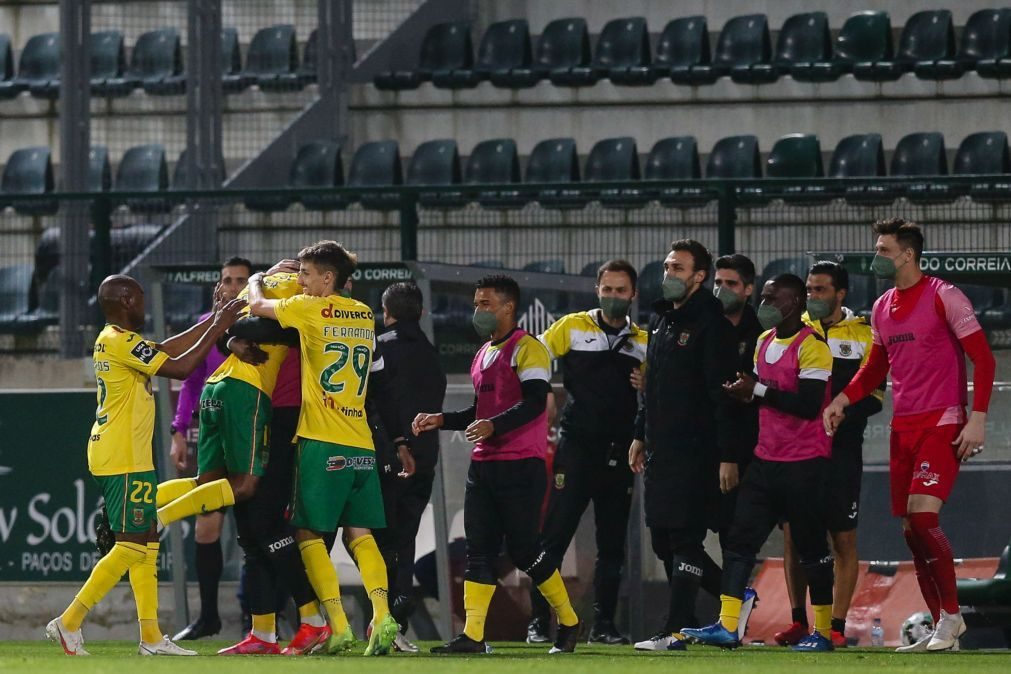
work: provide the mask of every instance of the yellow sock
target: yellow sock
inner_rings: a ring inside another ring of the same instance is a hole
[[[364,535],[350,542],[349,548],[359,568],[363,584],[372,603],[373,611],[372,623],[376,625],[389,613],[388,600],[388,580],[386,566],[373,535]]]
[[[180,478],[162,482],[157,485],[156,502],[156,507],[160,508],[174,500],[190,492],[198,486],[196,478]]]
[[[566,588],[557,568],[551,576],[537,587],[540,592],[555,611],[560,625],[569,627],[578,624],[578,618],[572,606]]]
[[[334,635],[344,634],[349,624],[341,602],[338,576],[322,539],[315,538],[299,542],[299,548],[309,581],[320,601],[326,609],[329,623]]]
[[[720,622],[724,628],[731,632],[736,632],[739,625],[739,621],[743,599],[721,594],[721,601]]]
[[[831,622],[832,605],[812,605],[814,616],[814,629],[823,636],[827,638],[831,638]]]
[[[464,604],[466,620],[463,632],[470,638],[476,641],[483,641],[485,624],[490,603],[497,585],[464,581]]]
[[[158,520],[163,526],[192,515],[209,513],[235,504],[234,495],[227,479],[222,478],[202,485],[179,497],[158,509]]]
[[[64,626],[67,630],[74,631],[78,630],[86,615],[119,581],[130,568],[146,558],[146,548],[142,545],[124,542],[117,542],[109,553],[96,564],[89,577],[76,596],[74,600],[61,617]]]
[[[323,627],[325,623],[320,613],[319,606],[316,601],[311,601],[298,607],[298,611],[301,623],[308,624],[314,627]]]
[[[262,640],[271,643],[276,643],[276,617],[274,613],[260,615],[252,614],[252,630],[253,635]]]
[[[149,542],[146,547],[146,555],[143,561],[129,568],[129,578],[136,604],[140,631],[141,641],[147,643],[156,643],[162,640],[162,635],[157,616],[158,604],[157,561],[160,545],[156,542]]]

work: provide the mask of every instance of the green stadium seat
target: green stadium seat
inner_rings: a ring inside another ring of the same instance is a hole
[[[111,167],[108,155],[108,149],[104,146],[91,146],[89,153],[89,161],[87,190],[90,192],[104,192],[110,190],[112,181]]]
[[[245,77],[255,82],[261,90],[268,92],[288,92],[302,89],[305,83],[299,75],[299,61],[295,26],[290,24],[279,24],[258,30],[250,44],[243,73]]]
[[[586,162],[584,177],[585,182],[601,182],[636,181],[640,180],[640,170],[637,145],[634,138],[628,137],[599,140],[592,148]],[[610,188],[601,190],[598,198],[601,205],[605,207],[624,209],[639,208],[652,200],[651,193],[640,188]]]
[[[772,53],[771,42],[766,16],[762,14],[755,14],[731,19],[719,38],[722,43],[725,32],[731,42],[726,47],[732,57],[725,62],[729,65],[731,78],[734,82],[749,84],[763,84],[775,81],[780,76],[776,70],[770,67]],[[721,46],[718,42],[715,61],[720,62]]]
[[[907,50],[911,58],[915,55],[913,71],[918,78],[932,80],[958,79],[966,70],[971,69],[972,58],[970,54],[964,54],[956,51],[955,33],[950,11],[942,10],[937,12],[930,13],[929,22],[927,18],[922,19],[924,26],[914,47]],[[900,55],[904,53],[902,49],[903,44],[900,40]],[[986,21],[985,17],[974,17],[978,20]]]
[[[595,260],[584,265],[579,274],[580,276],[596,278],[599,268],[604,264],[605,260]]]
[[[1011,50],[1011,9],[983,9],[972,14],[966,22],[957,54],[952,58],[917,64],[915,70],[916,76],[924,79],[943,80],[956,79],[972,69],[979,69],[980,63],[985,61],[986,65],[982,66],[983,70],[995,71],[999,69],[1001,61],[1006,61]],[[1005,73],[1011,73],[1011,60],[1004,64]]]
[[[493,139],[480,142],[472,150],[467,160],[464,175],[464,183],[469,184],[487,185],[504,184],[517,184],[521,182],[521,172],[516,142],[511,139]],[[526,201],[518,191],[482,190],[478,196],[478,202],[483,208],[502,209],[516,209],[524,207]]]
[[[188,181],[187,166],[186,158],[188,150],[184,149],[180,154],[173,169],[170,186],[170,190],[178,191],[189,189],[187,185]],[[214,182],[216,187],[223,184],[226,178],[225,171],[225,163],[223,157],[219,157],[218,161],[219,173]]]
[[[344,176],[340,144],[334,141],[320,140],[304,144],[298,150],[289,175],[289,185],[294,188],[340,187],[344,185]],[[304,208],[313,211],[328,211],[344,209],[349,204],[345,197],[334,194],[303,194],[299,198]]]
[[[437,24],[428,29],[421,46],[417,67],[413,70],[399,71],[389,71],[378,74],[374,79],[375,86],[381,90],[403,90],[416,89],[423,81],[432,81],[435,86],[445,88],[455,88],[452,73],[459,70],[469,71],[473,65],[473,48],[470,30],[470,23],[465,21],[456,21]]]
[[[590,68],[596,68],[615,84],[639,86],[654,84],[657,78],[651,66],[651,52],[648,29],[646,19],[641,17],[630,17],[611,20],[606,24],[598,40],[593,62]]]
[[[224,27],[222,31],[221,57],[222,61],[222,86],[224,94],[234,94],[242,92],[255,82],[242,73],[241,54],[237,29],[233,27]]]
[[[17,331],[17,318],[28,311],[29,296],[32,280],[32,266],[28,264],[0,267],[0,332],[7,333]]]
[[[117,30],[109,30],[91,34],[90,49],[90,85],[92,94],[97,96],[128,95],[134,87],[122,93],[117,89],[110,89],[106,86],[108,82],[122,80],[126,69],[126,61],[123,34]]]
[[[771,67],[776,69],[780,75],[790,74],[796,81],[813,82],[822,82],[833,81],[841,75],[841,67],[819,67],[820,64],[832,65],[832,44],[827,15],[823,11],[792,15],[784,23],[777,40],[776,52]]]
[[[711,52],[707,22],[704,16],[690,16],[672,20],[665,26],[658,39],[655,55],[651,66],[657,78],[668,76],[677,84],[690,84],[689,75],[694,66],[708,65],[711,60]]]
[[[652,303],[662,298],[662,283],[664,275],[663,259],[646,263],[639,272],[637,284],[638,312],[639,325],[646,326],[652,314]]]
[[[0,100],[12,99],[18,95],[22,89],[15,84],[14,78],[15,70],[13,53],[10,36],[5,33],[0,33]]]
[[[844,73],[854,73],[857,79],[871,79],[874,74],[873,64],[891,62],[894,55],[890,15],[884,11],[861,11],[853,14],[845,21],[835,41],[833,62],[816,64],[813,68],[824,72],[824,77],[830,77],[832,72],[837,69]],[[864,74],[858,75],[853,72],[857,63],[863,64]]]
[[[571,138],[557,138],[540,141],[533,149],[528,159],[525,183],[564,183],[571,182],[578,183],[580,179],[579,163],[575,140]],[[588,202],[588,198],[579,190],[549,188],[540,190],[536,199],[542,207],[554,209],[581,209]]]
[[[403,181],[401,160],[397,141],[376,141],[363,144],[357,150],[352,159],[347,182],[348,187],[380,187],[401,185]],[[400,197],[395,194],[361,194],[360,201],[362,208],[385,211],[400,208]]]
[[[820,142],[816,135],[804,134],[789,134],[779,139],[772,148],[767,159],[765,174],[767,178],[795,178],[806,179],[823,177],[824,173]],[[820,205],[830,202],[834,196],[824,185],[789,185],[774,189],[774,194],[780,197],[787,203],[803,205]]]
[[[886,176],[884,153],[880,134],[857,134],[843,138],[834,149],[829,165],[828,176],[835,178],[869,178]],[[896,191],[888,184],[850,186],[845,188],[844,195],[847,202],[859,205],[880,205],[892,203],[897,195]]]
[[[1008,176],[1004,178],[982,178],[970,186],[970,195],[974,201],[985,203],[995,203],[1011,201],[1011,175],[1011,160],[1007,135],[1001,131],[975,133],[968,136],[961,143],[956,153],[953,164],[953,175],[968,175],[991,176],[1002,174]]]
[[[513,70],[525,72],[529,70],[532,59],[532,45],[527,21],[523,19],[514,19],[494,23],[489,26],[482,37],[477,53],[477,57],[472,69],[454,71],[448,76],[455,88],[468,88],[476,85],[481,81],[490,80],[494,86],[506,88],[520,88],[532,85],[536,80],[513,76]]]
[[[859,80],[881,81],[894,81],[907,72],[913,71],[919,63],[922,66],[941,60],[951,59],[955,53],[954,31],[950,10],[928,10],[918,12],[912,15],[905,25],[900,36],[898,49],[894,59],[869,62],[856,62],[853,67],[854,76]]]
[[[958,600],[960,605],[973,607],[977,613],[983,608],[996,608],[998,613],[1004,614],[1003,620],[1007,621],[1007,615],[1011,606],[1011,543],[1004,548],[993,577],[988,579],[957,579]]]
[[[662,138],[651,148],[645,164],[644,175],[645,180],[697,180],[701,178],[701,168],[696,139],[692,136]],[[701,187],[665,187],[658,191],[657,200],[663,206],[683,208],[704,205],[712,200],[716,195]]]
[[[25,45],[20,57],[18,75],[16,79],[34,97],[55,101],[59,96],[60,66],[60,37],[58,33],[46,33],[31,37]]]
[[[140,223],[122,227],[113,228],[110,233],[111,255],[111,267],[115,273],[124,268],[141,254],[154,240],[162,230],[161,226],[149,223]]]
[[[115,186],[116,191],[163,193],[168,187],[168,172],[164,146],[156,143],[131,147],[124,154],[117,168]],[[170,211],[172,206],[165,198],[127,198],[124,204],[132,211],[140,213],[158,213]]]
[[[948,174],[946,151],[943,136],[939,131],[938,132],[912,133],[903,137],[897,145],[890,164],[890,176],[942,176]],[[945,203],[957,197],[962,188],[937,182],[926,181],[912,184],[906,188],[905,196],[911,201],[917,203]]]
[[[5,166],[0,184],[0,199],[12,205],[17,213],[30,216],[53,215],[59,211],[59,201],[55,200],[20,202],[9,198],[21,195],[39,195],[54,192],[54,180],[49,148],[40,146],[18,149],[10,155]]]
[[[174,27],[146,32],[140,36],[134,46],[130,71],[138,80],[145,93],[157,96],[185,94],[185,80],[183,74],[183,62],[180,37],[178,32]]]
[[[1000,296],[994,306],[985,311],[981,319],[982,326],[986,329],[1006,330],[1011,327],[1011,293],[1006,289],[999,290]]]
[[[413,186],[440,186],[459,185],[462,181],[462,171],[456,140],[431,140],[419,145],[412,156],[407,169],[406,184]],[[421,192],[419,196],[419,203],[426,208],[457,208],[466,205],[467,201],[460,192]]]
[[[546,26],[540,38],[534,65],[535,71],[544,71],[553,84],[570,87],[569,74],[574,68],[584,68],[590,65],[591,57],[590,39],[585,19],[579,18],[566,18],[553,21]]]
[[[524,265],[521,270],[529,272],[555,274],[566,274],[564,260],[558,259],[550,259],[544,260],[533,261]]]
[[[708,159],[706,171],[707,179],[721,178],[728,179],[750,179],[762,177],[762,169],[757,137],[750,135],[741,135],[723,138],[716,143]]]

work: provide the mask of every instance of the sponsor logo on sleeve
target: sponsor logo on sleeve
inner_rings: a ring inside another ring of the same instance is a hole
[[[153,360],[157,352],[151,345],[141,340],[131,351],[130,353],[144,364],[150,364]]]

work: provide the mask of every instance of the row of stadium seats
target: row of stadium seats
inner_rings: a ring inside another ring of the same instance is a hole
[[[86,191],[95,192],[109,191],[114,186],[117,191],[148,192],[185,189],[187,183],[185,151],[179,156],[170,180],[165,148],[160,144],[146,144],[129,148],[120,159],[114,183],[107,148],[103,146],[93,146],[89,153],[89,167]],[[58,212],[61,204],[56,200],[12,202],[10,196],[54,193],[54,174],[49,147],[21,148],[12,153],[6,163],[0,183],[0,209],[10,206],[21,215],[52,215]],[[134,212],[168,212],[172,205],[163,199],[129,199],[123,203]],[[225,176],[220,176],[218,182],[223,182]]]
[[[1011,77],[1011,9],[984,9],[970,15],[957,47],[951,11],[947,10],[918,11],[909,18],[894,50],[890,17],[886,11],[858,11],[846,21],[833,41],[825,12],[799,13],[785,20],[773,51],[767,17],[763,13],[736,17],[725,23],[711,52],[707,19],[699,15],[674,19],[662,30],[652,53],[646,20],[641,17],[616,18],[604,26],[592,55],[586,21],[582,18],[556,19],[543,28],[534,50],[526,19],[515,19],[491,24],[483,34],[475,60],[469,22],[448,22],[431,27],[423,40],[415,69],[380,73],[373,82],[381,90],[408,90],[430,80],[438,88],[463,89],[488,80],[496,87],[525,88],[545,79],[559,86],[588,86],[606,78],[618,85],[650,85],[665,77],[680,85],[709,85],[726,76],[739,83],[766,84],[786,75],[803,82],[830,82],[849,72],[858,80],[879,82],[894,81],[909,72],[928,80],[956,79],[972,69],[985,79]]]
[[[155,96],[180,95],[185,93],[187,77],[184,67],[180,35],[176,28],[165,28],[142,33],[135,43],[128,64],[122,31],[111,30],[92,33],[90,45],[91,78],[90,87],[92,95],[111,98],[129,96],[136,88]],[[242,64],[237,28],[227,27],[222,30],[221,59],[222,86],[226,94],[238,93],[255,84],[264,92],[298,91],[316,80],[316,30],[310,34],[300,63],[295,27],[288,23],[259,29],[250,43],[244,68]],[[26,91],[33,97],[54,100],[59,97],[61,46],[58,32],[31,36],[21,52],[16,76],[10,36],[0,33],[0,99],[11,99]]]
[[[408,163],[405,180],[397,141],[375,141],[360,146],[353,156],[346,183],[339,144],[328,140],[306,143],[297,152],[288,171],[288,187],[296,188],[341,186],[376,187],[405,184],[416,186],[520,184],[520,162],[515,141],[508,139],[481,141],[463,163],[455,140],[432,140],[419,145]],[[591,148],[582,174],[575,141],[570,138],[554,138],[537,143],[527,160],[525,183],[605,182],[651,180],[701,180],[701,164],[694,136],[663,138],[652,147],[641,170],[638,146],[632,137],[602,139]],[[734,136],[718,140],[708,157],[705,177],[720,179],[851,177],[880,177],[886,175],[883,145],[879,134],[854,135],[842,139],[832,153],[827,174],[824,170],[821,145],[816,135],[790,134],[776,142],[764,163],[761,159],[757,137],[748,135]],[[888,203],[901,196],[920,202],[952,200],[967,193],[978,200],[1011,200],[1011,179],[985,179],[965,188],[927,181],[904,188],[888,184],[851,186],[837,190],[825,185],[744,188],[738,196],[743,205],[761,205],[776,197],[797,204],[818,204],[841,196],[854,203]],[[476,202],[487,208],[520,208],[534,199],[547,208],[580,208],[596,197],[604,207],[636,208],[655,200],[664,205],[679,207],[704,204],[715,198],[705,187],[681,187],[652,190],[640,186],[602,191],[593,197],[577,190],[543,190],[538,193],[514,191],[481,191]],[[950,172],[942,133],[912,133],[901,139],[891,157],[890,176],[943,176]],[[963,139],[955,155],[953,173],[959,175],[1011,174],[1011,157],[1005,132],[980,132]],[[432,192],[418,196],[422,207],[459,208],[474,200],[460,193]],[[350,205],[346,195],[304,195],[300,202],[308,210],[337,210]],[[289,196],[247,196],[245,206],[252,210],[269,212],[286,210],[293,202]],[[362,194],[359,199],[364,209],[391,210],[401,205],[397,196],[390,194]]]

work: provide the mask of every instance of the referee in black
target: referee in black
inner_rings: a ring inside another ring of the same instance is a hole
[[[644,508],[654,550],[664,564],[669,580],[668,615],[664,626],[654,637],[634,644],[637,650],[685,650],[686,646],[679,630],[692,623],[705,554],[703,543],[708,529],[718,524],[719,500],[719,462],[734,446],[732,401],[723,391],[723,383],[733,380],[739,357],[731,324],[724,316],[723,304],[702,286],[710,272],[713,257],[699,241],[684,239],[674,241],[664,262],[663,297],[653,303],[654,315],[650,320],[645,389],[628,458],[632,471],[644,474]]]
[[[627,464],[626,451],[633,436],[638,396],[631,382],[632,373],[640,371],[646,356],[646,334],[628,316],[629,307],[636,293],[637,271],[625,260],[609,260],[598,269],[596,290],[599,307],[563,316],[538,337],[554,360],[560,362],[567,399],[561,414],[559,440],[553,462],[553,479],[549,485],[549,503],[542,532],[543,547],[559,567],[588,504],[593,501],[597,551],[594,573],[594,621],[588,642],[612,645],[630,643],[616,628],[614,621],[621,575],[634,476]],[[531,591],[532,619],[528,627],[528,643],[548,642],[549,606],[539,592]]]
[[[384,388],[376,400],[383,425],[396,451],[391,461],[381,467],[380,476],[387,526],[373,532],[386,564],[388,574],[390,609],[402,630],[395,642],[395,647],[402,652],[418,652],[404,634],[415,604],[412,595],[414,571],[415,542],[423,513],[430,500],[439,451],[439,434],[427,433],[415,438],[411,432],[411,422],[421,410],[442,409],[446,388],[446,377],[440,365],[437,351],[422,330],[419,322],[423,311],[423,294],[414,282],[398,282],[389,286],[382,295],[383,322],[386,330],[376,337],[382,349]]]

